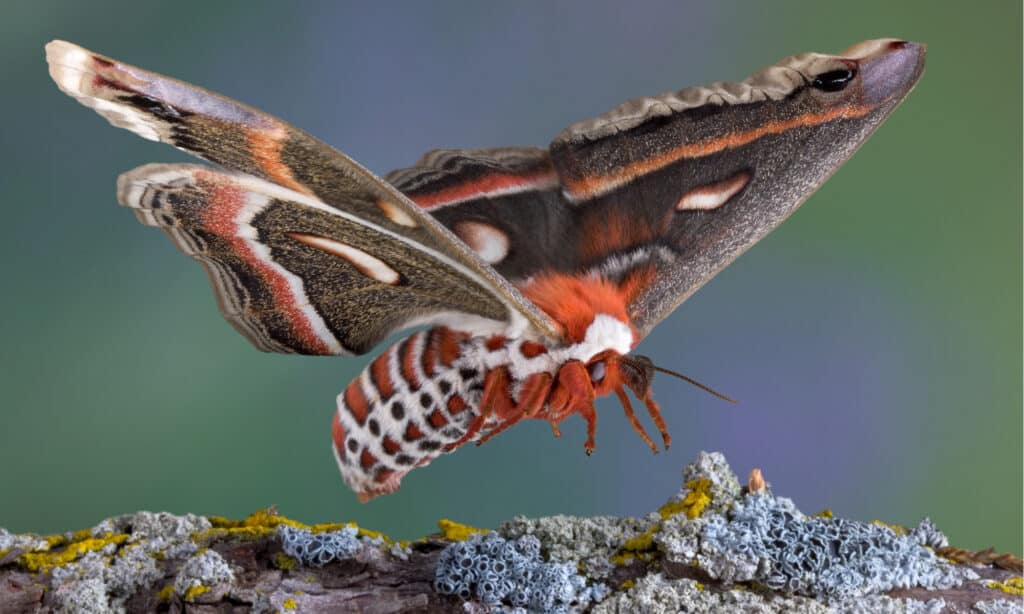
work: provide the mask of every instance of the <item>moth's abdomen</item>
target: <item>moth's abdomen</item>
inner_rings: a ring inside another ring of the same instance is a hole
[[[364,501],[397,490],[402,477],[413,468],[425,465],[445,451],[445,446],[459,440],[478,411],[483,379],[483,365],[474,363],[474,352],[466,352],[470,336],[445,328],[433,328],[413,335],[391,346],[371,363],[337,398],[337,409],[333,422],[333,447],[343,479]]]

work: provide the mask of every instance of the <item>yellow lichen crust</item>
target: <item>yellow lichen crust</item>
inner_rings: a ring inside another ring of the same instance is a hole
[[[78,541],[71,542],[60,552],[34,551],[21,555],[18,559],[18,563],[25,569],[32,572],[48,571],[75,561],[81,556],[89,552],[100,550],[110,545],[120,545],[129,539],[129,534],[109,534],[103,537],[97,538],[87,537]],[[56,540],[51,537],[44,538],[49,548],[63,544],[66,540]]]
[[[898,525],[893,525],[877,519],[871,521],[871,524],[882,527],[890,528],[897,536],[905,536],[908,532],[908,528]]]
[[[626,540],[621,547],[621,549],[630,552],[640,552],[648,550],[652,548],[654,544],[653,539],[655,534],[658,529],[658,525],[655,526],[640,534]]]
[[[686,483],[686,487],[689,491],[682,501],[682,506],[685,511],[687,518],[693,519],[701,515],[705,509],[712,501],[710,490],[712,486],[712,482],[708,479],[704,477],[692,480]]]
[[[190,602],[194,601],[197,597],[210,591],[210,587],[200,584],[198,584],[188,589],[184,596],[185,601]]]
[[[442,519],[438,521],[438,527],[443,538],[452,541],[465,541],[475,534],[483,534],[491,532],[487,529],[482,529],[459,523],[446,519]]]
[[[287,598],[282,604],[283,608],[287,610],[293,610],[297,609],[297,602],[292,598]]]
[[[986,583],[989,588],[1000,590],[1008,594],[1019,596],[1024,595],[1024,576],[1015,576],[1007,579],[1003,582],[993,581]]]
[[[660,507],[657,511],[662,521],[667,520],[673,516],[685,513],[687,517],[692,519],[701,513],[706,506],[711,501],[711,497],[706,492],[712,483],[708,480],[702,478],[686,484],[692,491],[682,500],[669,501]],[[620,566],[628,564],[635,559],[648,559],[655,549],[654,537],[662,527],[661,522],[656,522],[645,531],[628,539],[621,545],[618,553],[609,557],[609,561],[615,565]],[[695,492],[702,493],[695,497],[690,497]]]
[[[834,516],[833,511],[827,508],[813,515],[814,518],[832,519]]]
[[[291,570],[295,568],[297,564],[297,560],[282,552],[278,552],[274,557],[274,563],[277,568],[283,570]]]
[[[661,506],[657,511],[661,518],[665,520],[677,514],[686,512],[688,508],[684,500],[678,500],[674,501],[670,501]]]
[[[192,539],[197,543],[208,543],[220,539],[237,539],[245,541],[257,540],[274,534],[280,524],[317,533],[337,531],[347,527],[355,527],[360,535],[375,539],[381,539],[390,545],[395,542],[382,533],[360,527],[355,522],[341,523],[326,523],[310,525],[299,522],[278,514],[272,510],[260,510],[241,520],[234,520],[219,516],[207,517],[213,527],[193,535]]]
[[[157,597],[160,602],[169,602],[172,600],[174,593],[174,588],[173,584],[168,584],[161,589],[157,594]]]

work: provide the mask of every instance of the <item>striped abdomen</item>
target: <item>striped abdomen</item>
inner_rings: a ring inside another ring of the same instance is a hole
[[[446,328],[437,328],[414,334],[390,347],[373,361],[338,397],[333,427],[333,443],[340,470],[346,483],[364,500],[396,490],[402,477],[411,469],[426,464],[445,451],[445,446],[459,440],[478,411],[485,368],[474,361],[475,353],[466,351],[475,339]]]
[[[559,423],[572,415],[580,415],[587,423],[586,453],[593,452],[596,423],[595,397],[616,392],[633,427],[651,447],[657,450],[636,419],[623,387],[628,387],[644,402],[660,430],[667,448],[670,439],[649,389],[650,374],[638,371],[644,367],[625,356],[632,342],[632,329],[622,320],[600,312],[580,331],[574,343],[549,347],[533,341],[500,336],[482,337],[441,327],[417,333],[392,346],[379,356],[339,396],[333,427],[333,445],[343,479],[363,501],[397,490],[404,474],[469,441],[482,443],[523,419],[540,419],[550,421],[557,435]]]

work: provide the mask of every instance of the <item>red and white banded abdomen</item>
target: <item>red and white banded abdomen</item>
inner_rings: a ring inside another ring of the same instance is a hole
[[[590,409],[583,415],[588,421],[588,446],[592,447],[594,390],[584,366],[592,357],[612,350],[624,355],[632,343],[632,332],[628,325],[603,313],[594,317],[577,343],[555,348],[525,339],[507,339],[502,336],[483,337],[442,327],[416,333],[384,350],[338,397],[333,429],[333,445],[342,477],[363,501],[397,490],[403,475],[466,442],[485,440],[523,418],[550,419],[554,425],[572,413],[580,413],[581,401]],[[561,403],[549,413],[549,396],[561,388]],[[568,364],[575,367],[567,378],[560,373]]]
[[[484,377],[484,365],[477,362],[478,354],[469,350],[479,338],[445,328],[436,328],[414,334],[390,347],[373,361],[337,398],[337,410],[333,423],[333,445],[343,480],[364,500],[396,490],[402,477],[413,468],[425,465],[445,451],[445,446],[460,439],[478,412]]]

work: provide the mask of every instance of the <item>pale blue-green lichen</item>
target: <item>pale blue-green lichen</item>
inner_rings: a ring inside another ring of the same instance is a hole
[[[616,594],[593,607],[592,614],[675,614],[681,612],[692,614],[716,614],[728,612],[742,612],[746,614],[940,614],[946,605],[942,599],[924,601],[891,598],[883,595],[873,595],[852,600],[825,604],[809,597],[797,596],[771,596],[747,590],[705,591],[700,583],[690,579],[671,579],[655,573],[637,580],[629,590]]]
[[[473,535],[467,540],[450,544],[439,557],[435,573],[435,589],[442,595],[454,595],[466,600],[474,599],[487,606],[509,606],[515,611],[552,613],[574,611],[587,606],[596,598],[602,598],[609,592],[605,585],[588,586],[587,580],[577,572],[576,566],[568,563],[556,563],[544,562],[540,555],[541,543],[534,535],[524,535],[512,542],[495,533]]]
[[[306,529],[285,525],[279,525],[278,530],[284,552],[290,557],[307,566],[321,567],[332,562],[352,558],[362,549],[363,545],[360,540],[358,531],[355,527],[347,526],[335,531],[328,531],[316,533]]]
[[[932,550],[921,545],[915,532],[900,536],[887,526],[835,518],[805,517],[789,499],[758,492],[736,501],[728,515],[717,515],[709,519],[701,533],[700,551],[697,558],[700,567],[713,577],[729,583],[753,581],[778,591],[834,599],[878,593],[898,588],[921,587],[931,589],[949,588],[958,585],[970,576],[967,572],[940,560]],[[919,531],[926,534],[930,529],[926,526]]]

